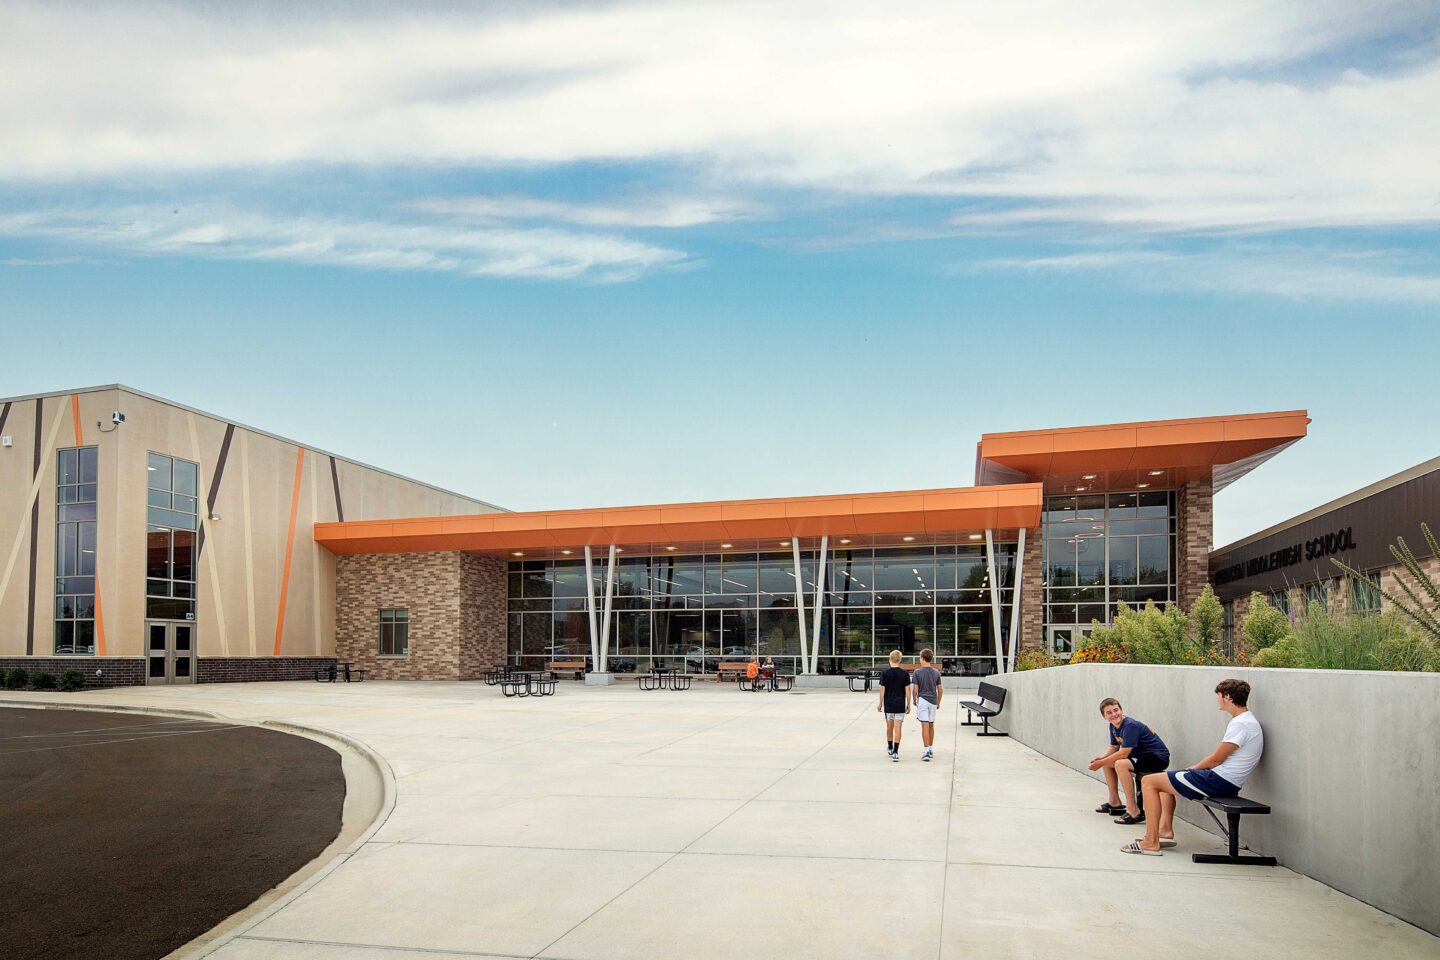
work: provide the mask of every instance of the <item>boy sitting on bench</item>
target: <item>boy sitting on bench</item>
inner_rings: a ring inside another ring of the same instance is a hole
[[[1263,731],[1258,721],[1247,708],[1250,685],[1244,681],[1226,678],[1215,687],[1218,707],[1231,717],[1222,741],[1211,755],[1188,769],[1164,774],[1152,774],[1143,778],[1142,785],[1147,822],[1146,836],[1122,847],[1122,852],[1141,855],[1160,856],[1162,847],[1175,847],[1173,819],[1177,796],[1197,800],[1209,797],[1236,797],[1263,754]]]
[[[1167,746],[1146,724],[1125,715],[1119,700],[1107,698],[1100,703],[1100,712],[1109,725],[1109,745],[1107,751],[1090,762],[1090,771],[1102,770],[1108,787],[1108,801],[1095,809],[1097,813],[1122,814],[1114,822],[1125,825],[1144,823],[1145,815],[1140,806],[1141,798],[1136,795],[1135,783],[1143,776],[1164,771],[1170,760]],[[1119,790],[1123,786],[1126,802],[1121,806]]]

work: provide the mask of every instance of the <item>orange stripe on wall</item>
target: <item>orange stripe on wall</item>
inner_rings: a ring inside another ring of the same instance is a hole
[[[83,434],[80,413],[78,394],[72,394],[71,398],[72,404],[72,414],[74,427],[75,443],[77,447],[84,446]]]
[[[98,568],[99,558],[98,553],[96,559],[97,566],[94,591],[95,605],[95,623],[97,651],[97,656],[106,656],[106,643],[101,594],[100,574]],[[71,394],[71,401],[75,443],[77,447],[84,447],[84,441],[78,394]]]
[[[274,656],[280,656],[282,641],[295,532],[305,451],[303,447],[298,450],[293,486],[292,496],[279,602],[274,648]]]

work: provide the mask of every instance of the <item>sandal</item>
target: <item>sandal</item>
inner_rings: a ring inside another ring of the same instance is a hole
[[[1162,856],[1161,851],[1152,851],[1144,849],[1141,845],[1139,841],[1133,841],[1121,847],[1123,853],[1148,856]]]
[[[1102,803],[1094,812],[1112,816],[1118,813],[1124,813],[1126,808],[1122,805],[1112,805],[1108,803]]]
[[[1158,838],[1158,843],[1162,849],[1174,848],[1178,845],[1178,841],[1174,838],[1162,838]],[[1137,838],[1136,843],[1142,842],[1143,838]]]
[[[1142,810],[1138,817],[1132,816],[1127,812],[1122,816],[1114,819],[1113,823],[1124,825],[1132,825],[1143,824],[1145,821],[1145,815]]]

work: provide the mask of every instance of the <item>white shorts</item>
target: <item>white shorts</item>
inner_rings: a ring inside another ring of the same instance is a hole
[[[916,713],[917,719],[921,722],[930,723],[934,723],[936,720],[938,709],[937,705],[921,697],[917,699],[916,706]]]
[[[906,713],[885,713],[884,717],[887,722],[893,721],[898,722],[903,722],[906,717]]]

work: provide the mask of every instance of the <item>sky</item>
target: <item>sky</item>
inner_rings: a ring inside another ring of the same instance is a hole
[[[973,482],[975,441],[988,431],[1306,408],[1311,435],[1217,496],[1215,542],[1222,545],[1440,453],[1440,9],[1432,2],[1003,3],[687,2],[8,2],[0,23],[0,396],[118,382],[516,510],[956,486]]]

